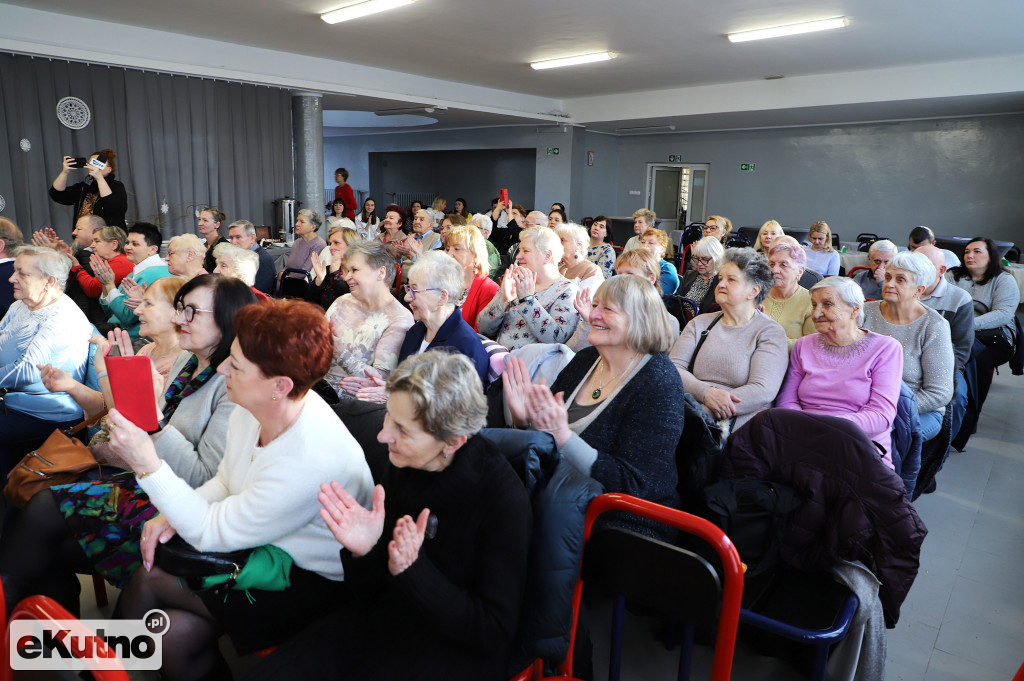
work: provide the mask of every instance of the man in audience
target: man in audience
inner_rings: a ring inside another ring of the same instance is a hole
[[[109,322],[127,331],[133,339],[138,337],[140,321],[134,312],[141,300],[143,289],[159,278],[170,276],[166,263],[159,255],[162,239],[159,229],[154,224],[143,222],[135,222],[129,228],[124,253],[131,262],[135,264],[131,275],[123,280],[119,288],[114,287],[113,273],[105,262],[98,267],[93,262],[96,275],[103,283],[103,293],[100,299],[104,309],[112,313]]]
[[[642,247],[641,236],[647,229],[653,228],[657,217],[655,212],[647,209],[642,208],[633,213],[635,236],[629,239],[624,247],[624,251]]]
[[[908,240],[908,250],[914,251],[923,246],[931,244],[935,246],[936,238],[932,230],[925,226],[917,226],[910,232]],[[949,269],[960,265],[960,261],[956,254],[946,249],[940,249],[944,256],[945,267]]]
[[[14,271],[15,250],[23,244],[23,236],[21,230],[11,221],[5,218],[0,218],[0,320],[5,314],[14,301],[13,286],[9,280]]]
[[[408,270],[421,252],[438,249],[442,246],[440,236],[433,230],[434,222],[433,216],[424,208],[415,213],[412,228],[414,232],[404,239],[395,243],[395,252],[401,258],[402,274],[403,282],[408,280]]]
[[[73,257],[90,276],[95,276],[91,267],[90,260],[93,253],[92,248],[95,233],[103,229],[106,225],[103,218],[95,214],[81,216],[76,222],[72,233],[73,241]],[[97,298],[86,295],[76,277],[70,276],[67,281],[65,293],[83,310],[90,322],[98,324],[106,320],[106,316]]]
[[[868,262],[869,270],[862,270],[855,273],[852,278],[861,288],[867,300],[882,300],[881,287],[884,281],[885,271],[888,264],[897,251],[895,244],[888,240],[878,240],[871,244],[868,254]]]
[[[245,220],[238,220],[230,224],[228,231],[228,237],[231,244],[255,252],[259,260],[259,266],[255,278],[254,288],[269,296],[272,292],[276,281],[276,270],[272,256],[262,247],[257,242],[255,228],[252,222]]]
[[[951,285],[943,276],[947,268],[943,251],[932,244],[925,244],[915,249],[931,260],[937,270],[937,278],[926,289],[921,299],[922,303],[940,313],[949,323],[955,358],[954,392],[951,404],[952,438],[958,433],[967,404],[967,389],[964,373],[964,367],[969,360],[974,341],[974,320],[973,301],[971,295],[959,287]]]
[[[216,267],[216,260],[214,254],[214,248],[220,243],[228,243],[227,239],[220,234],[219,230],[226,217],[225,213],[213,206],[209,206],[201,211],[197,220],[198,231],[204,239],[207,249],[204,261],[204,269],[208,272],[212,272]]]

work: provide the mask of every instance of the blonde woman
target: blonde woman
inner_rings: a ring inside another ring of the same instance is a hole
[[[461,313],[465,321],[477,332],[477,316],[488,304],[498,290],[498,284],[489,278],[489,265],[487,251],[483,237],[479,230],[472,226],[460,225],[450,227],[443,241],[445,252],[457,261],[463,268],[465,289],[464,298],[461,304]],[[447,216],[444,222],[448,223],[451,216]]]
[[[832,234],[828,224],[823,221],[817,221],[811,225],[808,237],[811,246],[805,248],[807,259],[807,268],[826,276],[835,276],[839,274],[840,260],[839,253],[832,248]]]
[[[310,289],[307,299],[311,302],[317,303],[325,310],[330,307],[334,300],[343,295],[349,293],[349,288],[344,279],[344,270],[343,265],[345,253],[348,247],[364,241],[356,230],[346,226],[337,226],[330,229],[328,240],[328,246],[330,250],[331,258],[329,264],[325,264],[321,259],[315,258],[313,262],[314,286]]]
[[[716,215],[711,215],[706,218],[703,233],[705,237],[709,236],[713,236],[718,239],[724,246],[729,234],[732,230],[732,222],[727,217]]]
[[[444,219],[447,202],[445,198],[441,197],[437,197],[432,204],[431,208],[427,209],[433,218],[435,223],[435,228],[439,226],[441,221]],[[462,215],[465,219],[468,216]]]
[[[563,276],[576,284],[578,288],[589,290],[591,297],[605,279],[600,267],[588,260],[586,256],[590,240],[585,229],[574,223],[565,223],[557,225],[554,229],[563,247],[563,257],[559,269]]]
[[[759,231],[754,246],[755,251],[761,252],[767,254],[773,240],[777,238],[785,235],[782,226],[775,219],[764,222]]]
[[[204,261],[207,249],[201,240],[195,234],[183,234],[171,238],[168,243],[167,258],[167,265],[169,274],[180,277],[187,281],[207,272],[204,268]],[[220,242],[218,246],[227,242]],[[213,257],[216,258],[216,250]]]

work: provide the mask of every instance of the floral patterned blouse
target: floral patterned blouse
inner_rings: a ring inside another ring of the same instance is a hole
[[[613,248],[610,244],[604,243],[597,246],[590,246],[587,253],[587,259],[600,267],[605,278],[606,279],[615,275],[614,265],[616,258],[615,252]]]
[[[326,380],[342,398],[349,396],[341,388],[341,379],[351,376],[364,376],[364,368],[373,367],[386,379],[397,365],[399,352],[407,331],[415,323],[412,314],[395,298],[385,309],[370,312],[349,293],[336,299],[326,312],[326,317],[331,325],[334,337],[334,356]]]
[[[478,330],[510,350],[514,350],[536,342],[547,343],[565,343],[575,331],[579,316],[574,307],[574,300],[578,289],[574,283],[562,277],[546,288],[537,292],[533,301],[516,300],[506,311],[502,308],[500,287],[490,303],[478,316]]]

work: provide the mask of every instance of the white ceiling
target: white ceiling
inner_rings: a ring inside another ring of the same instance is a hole
[[[8,5],[179,34],[223,45],[241,45],[337,62],[335,92],[355,92],[362,96],[327,98],[326,107],[361,111],[454,99],[473,106],[450,107],[431,128],[522,123],[556,115],[597,130],[670,122],[682,130],[733,128],[1015,112],[1024,110],[1024,87],[1018,66],[1024,58],[1024,3],[1020,0],[768,0],[720,0],[712,2],[593,0],[507,0],[500,2],[421,0],[410,6],[332,26],[321,22],[318,13],[347,3],[328,0],[175,0],[173,4],[122,0],[7,0]],[[850,17],[848,29],[732,45],[723,36],[727,32],[839,15]],[[612,62],[543,71],[529,69],[528,61],[605,50],[619,54]],[[365,77],[359,87],[346,88],[354,70],[411,75],[411,83],[398,86],[382,74],[371,98]],[[878,72],[879,94],[844,95],[844,78]],[[785,76],[773,99],[761,107],[756,98],[766,76]],[[182,62],[218,66],[215,55],[185,48]],[[508,101],[491,103],[495,91],[511,92],[524,101],[522,117]],[[78,48],[95,41],[118,50],[118,34],[80,37]],[[720,91],[748,101],[717,108],[713,96]],[[652,107],[647,93],[676,92],[673,102]],[[977,64],[979,79],[969,78],[970,64]],[[960,76],[943,78],[946,64]]]

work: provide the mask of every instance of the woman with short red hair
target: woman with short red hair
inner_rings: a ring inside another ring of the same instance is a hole
[[[337,544],[321,516],[317,496],[322,482],[336,480],[363,505],[369,505],[373,483],[361,448],[325,402],[309,388],[328,371],[334,353],[331,329],[319,308],[305,301],[279,301],[244,307],[234,317],[236,336],[229,356],[217,370],[226,377],[227,397],[241,407],[231,417],[224,456],[215,478],[194,490],[156,457],[147,435],[113,409],[109,417],[114,425],[111,441],[129,464],[160,514],[145,524],[141,541],[144,570],[137,570],[122,595],[122,616],[136,619],[155,607],[166,611],[179,634],[164,638],[163,678],[229,678],[227,666],[216,645],[220,634],[229,633],[240,655],[280,643],[323,612],[342,604],[344,572],[337,558]],[[180,586],[178,577],[163,571],[155,561],[156,545],[166,543],[176,532],[200,551],[225,552],[273,545],[292,559],[287,587],[191,591]]]

